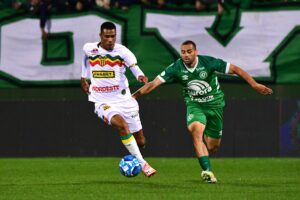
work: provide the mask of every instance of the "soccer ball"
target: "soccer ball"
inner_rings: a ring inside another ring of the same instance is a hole
[[[140,163],[135,156],[129,155],[125,155],[121,160],[119,164],[119,168],[122,175],[124,175],[126,177],[133,177],[139,174],[142,168],[141,164]]]

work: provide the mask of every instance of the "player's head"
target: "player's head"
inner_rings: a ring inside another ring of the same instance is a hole
[[[101,26],[100,30],[100,34],[101,44],[100,42],[101,47],[107,50],[112,50],[114,47],[116,39],[116,25],[111,22],[104,22]]]
[[[198,53],[196,48],[196,44],[192,41],[191,40],[187,40],[181,44],[181,52],[180,54],[183,61],[188,67],[193,66],[196,62],[196,58]]]

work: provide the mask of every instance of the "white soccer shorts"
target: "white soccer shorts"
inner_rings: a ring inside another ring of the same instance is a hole
[[[100,118],[106,123],[110,125],[111,125],[111,119],[114,115],[118,114],[123,117],[123,119],[127,122],[129,129],[131,133],[137,132],[142,129],[141,120],[140,121],[139,110],[139,106],[137,102],[134,98],[130,98],[130,99],[121,102],[103,103],[95,103],[95,112],[98,116]]]

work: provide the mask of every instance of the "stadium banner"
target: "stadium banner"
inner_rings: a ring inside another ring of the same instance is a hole
[[[49,26],[50,34],[46,41],[42,41],[39,26],[39,19],[31,17],[27,15],[7,17],[1,20],[0,15],[0,87],[5,87],[9,85],[22,86],[36,86],[78,84],[81,74],[82,47],[87,42],[94,42],[99,40],[99,27],[102,22],[109,20],[115,22],[117,26],[117,42],[125,44],[135,54],[141,67],[150,80],[156,77],[162,70],[179,57],[180,44],[186,40],[192,40],[196,42],[199,54],[210,55],[240,66],[257,79],[275,83],[300,83],[300,49],[300,9],[295,8],[291,9],[280,8],[263,10],[261,9],[243,10],[239,7],[232,7],[222,15],[218,15],[214,12],[188,12],[184,10],[162,10],[133,6],[127,14],[97,11],[97,10],[77,14],[59,15],[53,15]],[[221,79],[234,80],[236,77],[222,76]],[[131,84],[136,82],[133,76],[128,76]]]

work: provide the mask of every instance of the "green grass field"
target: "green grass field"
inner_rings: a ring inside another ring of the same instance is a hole
[[[287,200],[300,199],[300,159],[284,158],[285,159],[273,158],[242,158],[244,159],[230,158],[222,159],[218,158],[212,159],[212,162],[215,174],[218,179],[218,184],[208,184],[203,182],[200,178],[200,170],[196,158],[149,158],[148,161],[158,170],[158,174],[152,178],[147,178],[140,174],[136,177],[132,178],[123,177],[119,172],[118,165],[120,158],[23,158],[25,159],[2,158],[0,161],[0,200],[41,200],[54,199],[61,200],[74,199],[78,200],[111,199],[145,199],[154,200],[158,199],[162,200],[169,199],[196,199],[213,200],[220,199],[225,200],[240,199],[259,200],[289,199]]]

